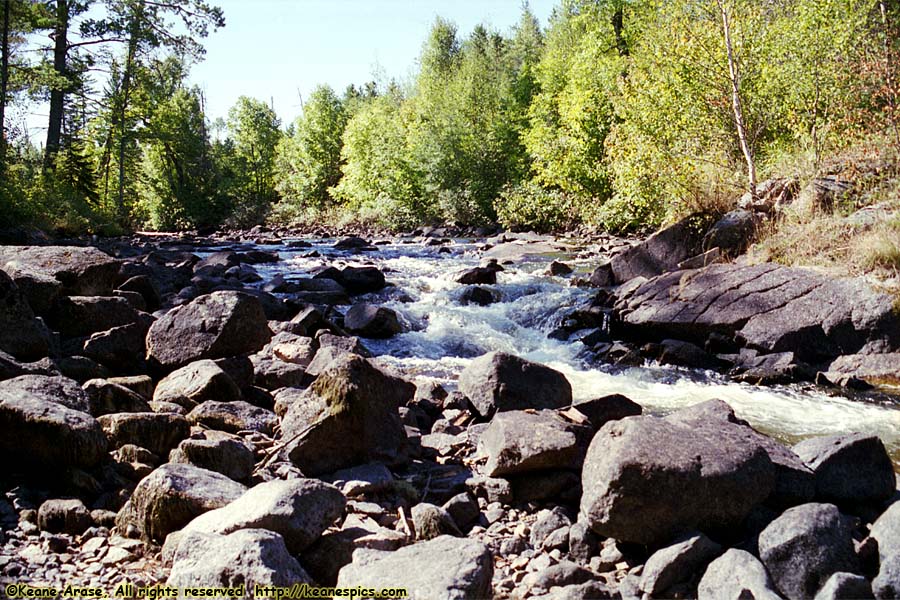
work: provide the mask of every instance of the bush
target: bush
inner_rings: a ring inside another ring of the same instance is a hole
[[[511,186],[507,186],[496,201],[494,205],[500,223],[505,227],[512,230],[533,230],[539,232],[552,232],[570,229],[582,222],[583,207],[573,194],[555,190],[548,190],[532,182]]]

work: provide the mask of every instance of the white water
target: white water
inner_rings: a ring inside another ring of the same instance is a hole
[[[458,305],[457,300],[464,287],[453,281],[460,271],[479,264],[483,258],[474,244],[453,243],[450,255],[418,244],[392,244],[379,247],[379,251],[352,256],[332,250],[329,242],[315,245],[323,258],[302,258],[309,250],[286,251],[281,247],[266,248],[279,251],[284,261],[258,269],[265,278],[280,272],[289,277],[302,277],[315,267],[333,264],[373,264],[385,270],[388,281],[397,285],[370,297],[397,311],[409,331],[386,341],[366,340],[366,344],[381,360],[410,377],[428,377],[452,388],[459,374],[472,358],[493,350],[509,352],[548,365],[564,373],[570,381],[577,401],[620,392],[640,404],[649,412],[664,413],[714,398],[725,400],[739,416],[761,430],[790,443],[809,436],[861,431],[878,434],[888,447],[896,463],[900,463],[900,401],[848,398],[793,386],[761,387],[735,383],[715,374],[653,365],[626,369],[585,363],[583,345],[549,339],[547,335],[568,311],[591,298],[592,291],[569,286],[569,278],[544,276],[550,257],[534,257],[497,274],[501,301],[486,307]],[[598,258],[588,251],[582,255],[567,254],[564,262],[585,272]]]

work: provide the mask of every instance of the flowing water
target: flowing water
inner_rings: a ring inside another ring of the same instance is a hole
[[[485,259],[475,243],[456,240],[444,254],[436,247],[394,242],[380,246],[378,251],[355,254],[333,250],[330,239],[313,245],[322,257],[305,257],[311,249],[286,249],[282,246],[261,247],[281,253],[282,262],[257,268],[266,280],[278,273],[289,279],[307,277],[312,269],[326,265],[377,265],[396,286],[365,298],[396,309],[408,332],[389,339],[364,341],[380,361],[411,378],[429,378],[454,389],[459,374],[473,358],[497,349],[548,365],[564,373],[571,383],[576,401],[617,393],[623,394],[642,405],[648,413],[662,414],[713,398],[725,400],[737,414],[759,430],[789,443],[811,436],[851,432],[875,433],[884,441],[896,464],[900,466],[900,398],[889,393],[865,394],[851,398],[829,394],[818,388],[795,386],[762,387],[736,383],[714,373],[651,364],[634,369],[597,364],[581,343],[558,341],[547,336],[573,308],[588,302],[594,292],[568,285],[571,277],[552,277],[545,273],[551,260],[559,259],[585,273],[600,259],[592,248],[576,248],[551,255],[533,255],[499,273],[497,285],[490,287],[500,293],[500,301],[489,306],[459,305],[458,298],[465,287],[454,282],[460,271],[478,265]]]

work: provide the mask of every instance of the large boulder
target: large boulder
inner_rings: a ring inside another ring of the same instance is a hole
[[[99,417],[99,421],[112,447],[117,448],[127,444],[139,446],[159,456],[167,456],[169,451],[190,435],[190,424],[181,414],[146,412],[132,413],[128,412],[103,415]]]
[[[480,436],[479,447],[482,454],[488,456],[484,468],[485,473],[491,477],[512,475],[547,470],[580,470],[589,443],[594,429],[568,421],[552,410],[534,411],[510,411],[498,413]]]
[[[351,333],[368,338],[388,338],[403,331],[396,312],[390,308],[377,306],[366,303],[360,303],[352,306],[345,315],[344,322],[345,329]]]
[[[155,470],[139,482],[130,499],[117,515],[116,525],[121,532],[126,532],[130,525],[134,527],[144,540],[162,543],[169,534],[182,528],[202,513],[225,506],[239,497],[246,491],[245,487],[223,475],[190,465],[167,463]]]
[[[861,379],[873,385],[900,385],[900,351],[891,353],[869,354],[853,354],[841,356],[834,360],[829,367],[828,376],[837,379],[843,376],[850,376]]]
[[[120,262],[96,248],[68,246],[0,246],[0,268],[8,272],[15,280],[42,279],[58,282],[62,286],[61,291],[66,295],[79,295],[86,296],[110,294],[118,283]]]
[[[696,572],[704,570],[710,562],[720,554],[722,550],[721,546],[702,534],[690,534],[657,551],[646,561],[642,574],[639,588],[652,597],[660,597],[667,589],[676,584],[690,579]]]
[[[153,400],[159,402],[172,402],[190,409],[204,401],[211,400],[222,402],[229,402],[241,399],[241,393],[239,388],[228,374],[213,361],[208,359],[193,362],[172,372],[158,383],[153,395]]]
[[[896,555],[900,557],[900,502],[894,502],[888,509],[884,511],[872,525],[870,536],[878,542],[879,554],[882,560],[886,560],[890,556]]]
[[[492,596],[491,582],[493,571],[493,558],[488,548],[480,542],[448,536],[442,536],[432,540],[408,546],[392,552],[372,550],[360,550],[354,553],[353,562],[339,570],[337,587],[349,587],[388,588],[405,587],[410,598],[425,598],[437,600],[462,600],[472,598],[488,598]]]
[[[850,519],[844,517],[835,505],[811,503],[789,509],[767,526],[759,535],[759,556],[779,589],[789,600],[797,600],[813,597],[833,574],[839,572],[858,573],[859,565],[854,549],[852,524]]]
[[[331,472],[347,467],[368,462],[382,462],[392,465],[402,460],[406,436],[399,414],[398,407],[408,403],[414,396],[415,388],[411,383],[386,374],[366,359],[354,354],[348,354],[334,360],[314,381],[302,402],[294,402],[287,409],[282,422],[282,437],[290,442],[286,449],[290,460],[309,476]]]
[[[133,372],[138,371],[144,360],[146,352],[145,340],[148,328],[147,324],[141,322],[115,327],[109,330],[93,333],[83,344],[83,352],[85,356],[116,370]]]
[[[190,464],[201,468],[220,473],[236,481],[244,482],[250,479],[255,466],[254,447],[236,435],[213,430],[206,430],[199,436],[182,440],[169,454],[169,462],[176,463]]]
[[[335,486],[313,479],[296,479],[290,481],[274,480],[257,485],[246,492],[238,499],[224,507],[202,514],[192,521],[183,529],[182,534],[197,532],[227,534],[243,529],[264,529],[280,534],[289,550],[294,554],[300,553],[317,540],[325,530],[344,514],[346,498]]]
[[[277,416],[272,411],[256,406],[244,401],[222,402],[209,400],[202,403],[188,413],[187,418],[192,424],[201,424],[210,428],[232,433],[237,433],[241,431],[257,431],[269,435],[273,435],[278,422]]]
[[[46,328],[35,316],[26,299],[12,279],[4,271],[0,270],[0,350],[8,353],[21,360],[35,360],[47,355],[49,348],[49,336]]]
[[[255,586],[276,586],[289,590],[294,584],[313,584],[312,580],[288,550],[281,536],[270,531],[255,529],[245,529],[226,535],[195,532],[184,536],[183,543],[179,545],[166,585],[176,588],[194,587],[213,589],[244,587],[243,599],[256,598]]]
[[[877,504],[889,499],[895,492],[897,482],[892,462],[883,443],[877,436],[865,434],[851,434],[812,438],[796,444],[792,449],[814,473],[817,499],[823,502],[831,502],[841,505],[864,503]]]
[[[615,255],[609,265],[614,283],[622,283],[640,276],[650,278],[676,269],[678,264],[686,259],[695,255],[700,246],[704,217],[693,216],[660,230],[641,242]]]
[[[759,444],[747,439],[741,427],[725,422],[712,423],[701,429],[672,420],[643,415],[607,423],[595,436],[589,448],[582,473],[581,520],[585,520],[596,533],[619,540],[647,544],[664,543],[679,533],[691,530],[711,531],[736,526],[758,505],[768,498],[775,485],[775,470],[765,449]]]
[[[0,382],[0,395],[4,394],[15,397],[26,397],[42,401],[55,403],[80,412],[92,413],[90,399],[79,384],[74,380],[66,377],[30,374],[17,377]]]
[[[572,401],[572,387],[563,374],[549,367],[502,352],[491,352],[473,360],[459,376],[459,389],[470,401],[479,414],[484,417],[491,417],[497,412],[526,409],[550,409],[567,407]]]
[[[65,337],[83,337],[98,332],[135,323],[138,319],[138,314],[125,298],[110,296],[72,296],[61,298],[57,303],[49,317],[50,325]]]
[[[751,554],[743,550],[732,548],[709,564],[698,585],[697,600],[783,600],[762,563]]]
[[[50,499],[41,504],[37,515],[39,528],[50,533],[66,533],[74,535],[81,535],[92,523],[91,514],[80,499]]]
[[[246,294],[232,291],[220,291],[199,297],[187,304],[177,307],[155,322],[147,334],[147,356],[169,370],[180,367],[193,361],[208,358],[224,358],[258,351],[266,345],[272,336],[260,300]]]
[[[340,271],[337,281],[351,294],[362,294],[379,291],[386,286],[384,274],[376,267],[346,267]]]
[[[753,212],[742,209],[737,209],[726,214],[711,227],[703,237],[703,247],[708,249],[716,247],[720,249],[725,253],[732,256],[742,253],[753,240],[756,232],[758,218]]]
[[[105,457],[107,441],[100,424],[91,415],[56,403],[25,395],[0,392],[0,449],[4,456],[4,465],[8,467],[19,467],[29,465],[39,466],[49,470],[70,466],[79,467],[94,467]]]

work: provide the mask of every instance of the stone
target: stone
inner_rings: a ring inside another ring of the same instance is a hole
[[[395,481],[393,476],[389,469],[380,463],[372,463],[339,470],[323,479],[339,488],[347,496],[352,496],[368,494],[375,494],[392,489]]]
[[[792,449],[814,473],[817,500],[843,505],[862,503],[880,503],[894,495],[897,483],[892,462],[882,442],[877,436],[864,434],[852,434],[812,438],[796,444]]]
[[[477,521],[480,511],[477,501],[467,492],[462,492],[452,497],[443,504],[442,508],[447,511],[457,526],[462,530],[466,530]]]
[[[714,542],[701,533],[686,535],[667,546],[653,553],[644,566],[640,582],[640,589],[654,597],[660,597],[663,593],[674,585],[688,580],[697,572],[704,571],[709,563],[721,553],[722,549],[720,545]]]
[[[270,531],[255,529],[243,529],[227,535],[220,535],[196,532],[185,536],[174,557],[171,571],[165,585],[177,588],[191,587],[228,588],[244,586],[244,599],[256,598],[255,586],[276,586],[288,588],[296,584],[314,584],[311,579],[294,557],[289,553],[281,536]]]
[[[0,396],[26,397],[31,399],[58,404],[74,410],[86,413],[92,413],[92,406],[89,398],[77,381],[66,377],[31,374],[27,374],[0,382]]]
[[[117,515],[116,526],[123,532],[133,525],[144,540],[162,543],[169,534],[182,528],[202,513],[225,506],[240,497],[247,490],[244,486],[220,474],[187,464],[166,463],[139,482],[130,499]]]
[[[775,486],[775,470],[767,453],[760,444],[746,438],[743,431],[728,423],[713,423],[701,429],[658,417],[641,416],[610,422],[603,426],[590,443],[582,474],[581,516],[597,533],[619,540],[645,544],[664,543],[676,535],[694,529],[708,530],[735,526],[770,495]]]
[[[410,383],[387,374],[362,357],[352,354],[346,354],[335,360],[319,375],[308,390],[302,402],[295,402],[288,407],[281,424],[283,438],[290,441],[286,449],[288,458],[309,477],[368,462],[382,462],[389,465],[402,461],[406,434],[400,419],[398,407],[410,403],[416,388]]]
[[[754,213],[748,210],[738,209],[729,212],[716,221],[703,237],[703,247],[707,249],[718,247],[728,256],[736,256],[742,253],[754,239],[758,224],[758,220]]]
[[[678,263],[696,254],[701,244],[702,223],[705,219],[700,216],[692,216],[656,232],[645,240],[615,255],[610,262],[610,268],[615,283],[623,283],[639,276],[650,278],[677,268]]]
[[[477,541],[449,536],[442,536],[435,539],[405,547],[392,552],[358,550],[353,556],[353,562],[341,569],[337,581],[337,587],[350,587],[361,586],[373,588],[405,587],[411,598],[426,598],[438,600],[463,600],[471,598],[487,598],[492,596],[491,582],[493,573],[493,561],[489,548]]]
[[[852,524],[841,514],[836,506],[829,504],[808,503],[789,509],[771,523],[759,534],[759,547],[760,557],[778,588],[790,600],[813,597],[833,574],[839,572],[858,573],[859,565],[854,549]]]
[[[365,338],[371,338],[382,339],[391,337],[403,331],[396,312],[386,307],[381,307],[366,303],[359,303],[354,305],[349,309],[344,318],[344,327],[351,333],[359,335]]]
[[[232,433],[237,433],[243,431],[256,431],[272,436],[278,423],[278,418],[272,411],[252,405],[245,401],[223,402],[209,400],[202,403],[188,413],[187,418],[192,424],[201,424],[211,428]]]
[[[92,379],[85,382],[82,388],[90,400],[92,414],[98,416],[109,414],[127,412],[151,412],[152,410],[147,401],[140,395],[128,388],[105,379]]]
[[[253,446],[237,436],[223,432],[213,430],[203,431],[201,438],[194,437],[183,440],[169,453],[169,462],[189,464],[222,474],[236,481],[244,483],[250,479],[256,463]]]
[[[548,273],[553,276],[562,276],[571,274],[573,271],[572,267],[566,264],[559,261],[552,261],[548,268]]]
[[[91,247],[61,246],[0,246],[0,267],[17,280],[28,278],[46,279],[60,283],[64,294],[86,296],[110,294],[116,285],[119,276],[120,262],[101,251]]]
[[[38,466],[51,471],[68,466],[88,468],[98,465],[105,456],[107,441],[102,428],[95,418],[84,412],[74,410],[59,404],[24,395],[0,392],[0,449],[4,456],[4,466]]]
[[[307,367],[314,357],[319,346],[318,342],[312,338],[285,332],[275,335],[264,351],[269,350],[274,357],[282,361],[298,365],[302,367]]]
[[[19,360],[34,360],[47,356],[49,349],[49,333],[44,325],[35,316],[27,300],[11,277],[4,271],[0,269],[0,351],[7,352]]]
[[[783,600],[777,591],[773,582],[762,563],[750,553],[740,549],[732,548],[710,563],[699,583],[697,594],[698,600]]]
[[[488,458],[483,470],[490,477],[503,476],[548,470],[580,470],[593,429],[565,420],[556,411],[544,410],[534,412],[517,410],[497,413],[479,439],[479,451]]]
[[[479,414],[484,417],[491,417],[497,412],[532,408],[537,409],[564,408],[572,403],[572,387],[563,374],[543,365],[531,362],[513,355],[501,352],[491,352],[473,360],[459,376],[459,389],[470,401]]]
[[[262,529],[274,532],[282,536],[289,551],[294,554],[300,553],[314,543],[328,527],[344,515],[346,500],[342,493],[332,485],[313,479],[273,480],[256,485],[228,505],[202,514],[186,525],[181,536],[195,532],[209,533],[226,535],[242,529]]]
[[[872,385],[900,385],[900,351],[890,353],[866,354],[851,354],[837,357],[829,366],[829,376],[833,373],[845,376],[850,375],[861,379]]]
[[[306,380],[306,372],[304,367],[298,364],[287,362],[277,358],[255,354],[251,358],[254,369],[254,385],[267,390],[275,390],[287,387],[300,387]]]
[[[159,456],[167,456],[169,451],[190,435],[190,424],[182,415],[168,413],[141,412],[143,413],[119,413],[103,415],[98,419],[103,431],[113,448],[119,448],[127,444],[132,444],[146,449]]]
[[[118,286],[117,290],[128,292],[138,293],[144,300],[147,310],[152,312],[158,310],[162,303],[160,293],[152,278],[146,275],[134,275]]]
[[[894,600],[900,597],[900,554],[895,554],[882,560],[878,574],[872,581],[872,590],[875,597],[879,600]]]
[[[463,536],[448,510],[429,503],[422,502],[412,507],[411,513],[416,539],[420,541],[433,539],[443,535]]]
[[[92,525],[91,514],[80,499],[50,499],[41,504],[37,514],[38,526],[41,530],[53,533],[65,533],[73,535],[79,535]]]
[[[116,327],[132,324],[138,321],[138,313],[131,306],[126,299],[112,296],[70,296],[59,299],[49,317],[49,324],[64,337],[81,337],[88,336],[96,332],[106,331]]]
[[[143,363],[146,351],[145,342],[148,327],[143,323],[132,323],[91,334],[89,338],[83,342],[82,351],[85,356],[118,371],[131,372],[138,372]]]
[[[882,561],[886,560],[889,556],[900,555],[900,502],[895,501],[876,519],[871,528],[870,536],[878,542],[879,555]]]
[[[154,360],[169,370],[178,368],[196,360],[208,358],[224,358],[259,351],[269,342],[271,335],[263,308],[259,300],[242,292],[220,291],[199,297],[187,304],[175,308],[159,319],[151,326],[147,336],[147,347],[148,359]]]
[[[497,271],[489,267],[476,267],[459,274],[455,282],[466,285],[473,285],[480,284],[493,285],[497,283]]]
[[[337,280],[350,294],[355,295],[376,292],[384,288],[386,284],[385,277],[381,270],[375,267],[346,267],[341,270]]]
[[[718,359],[711,355],[701,348],[692,343],[679,340],[665,339],[660,344],[661,348],[661,352],[658,359],[661,364],[682,366],[692,368],[707,370],[716,370],[722,367],[723,363]]]
[[[221,402],[229,402],[241,400],[241,391],[230,376],[212,360],[205,359],[193,362],[172,372],[158,383],[153,394],[153,400],[157,402],[172,402],[190,409],[203,402],[210,400]]]
[[[529,536],[529,541],[533,548],[540,549],[549,536],[559,530],[565,528],[567,529],[566,534],[568,534],[568,529],[572,524],[571,520],[565,510],[559,507],[557,507],[552,510],[541,512],[533,524]]]
[[[848,573],[839,572],[833,574],[826,582],[815,596],[814,600],[855,600],[870,599],[874,598],[872,590],[872,585],[864,576]]]
[[[629,416],[638,416],[642,414],[642,407],[625,396],[620,394],[615,394],[579,402],[572,406],[586,416],[595,430],[599,430],[602,426],[608,422],[622,419]]]

